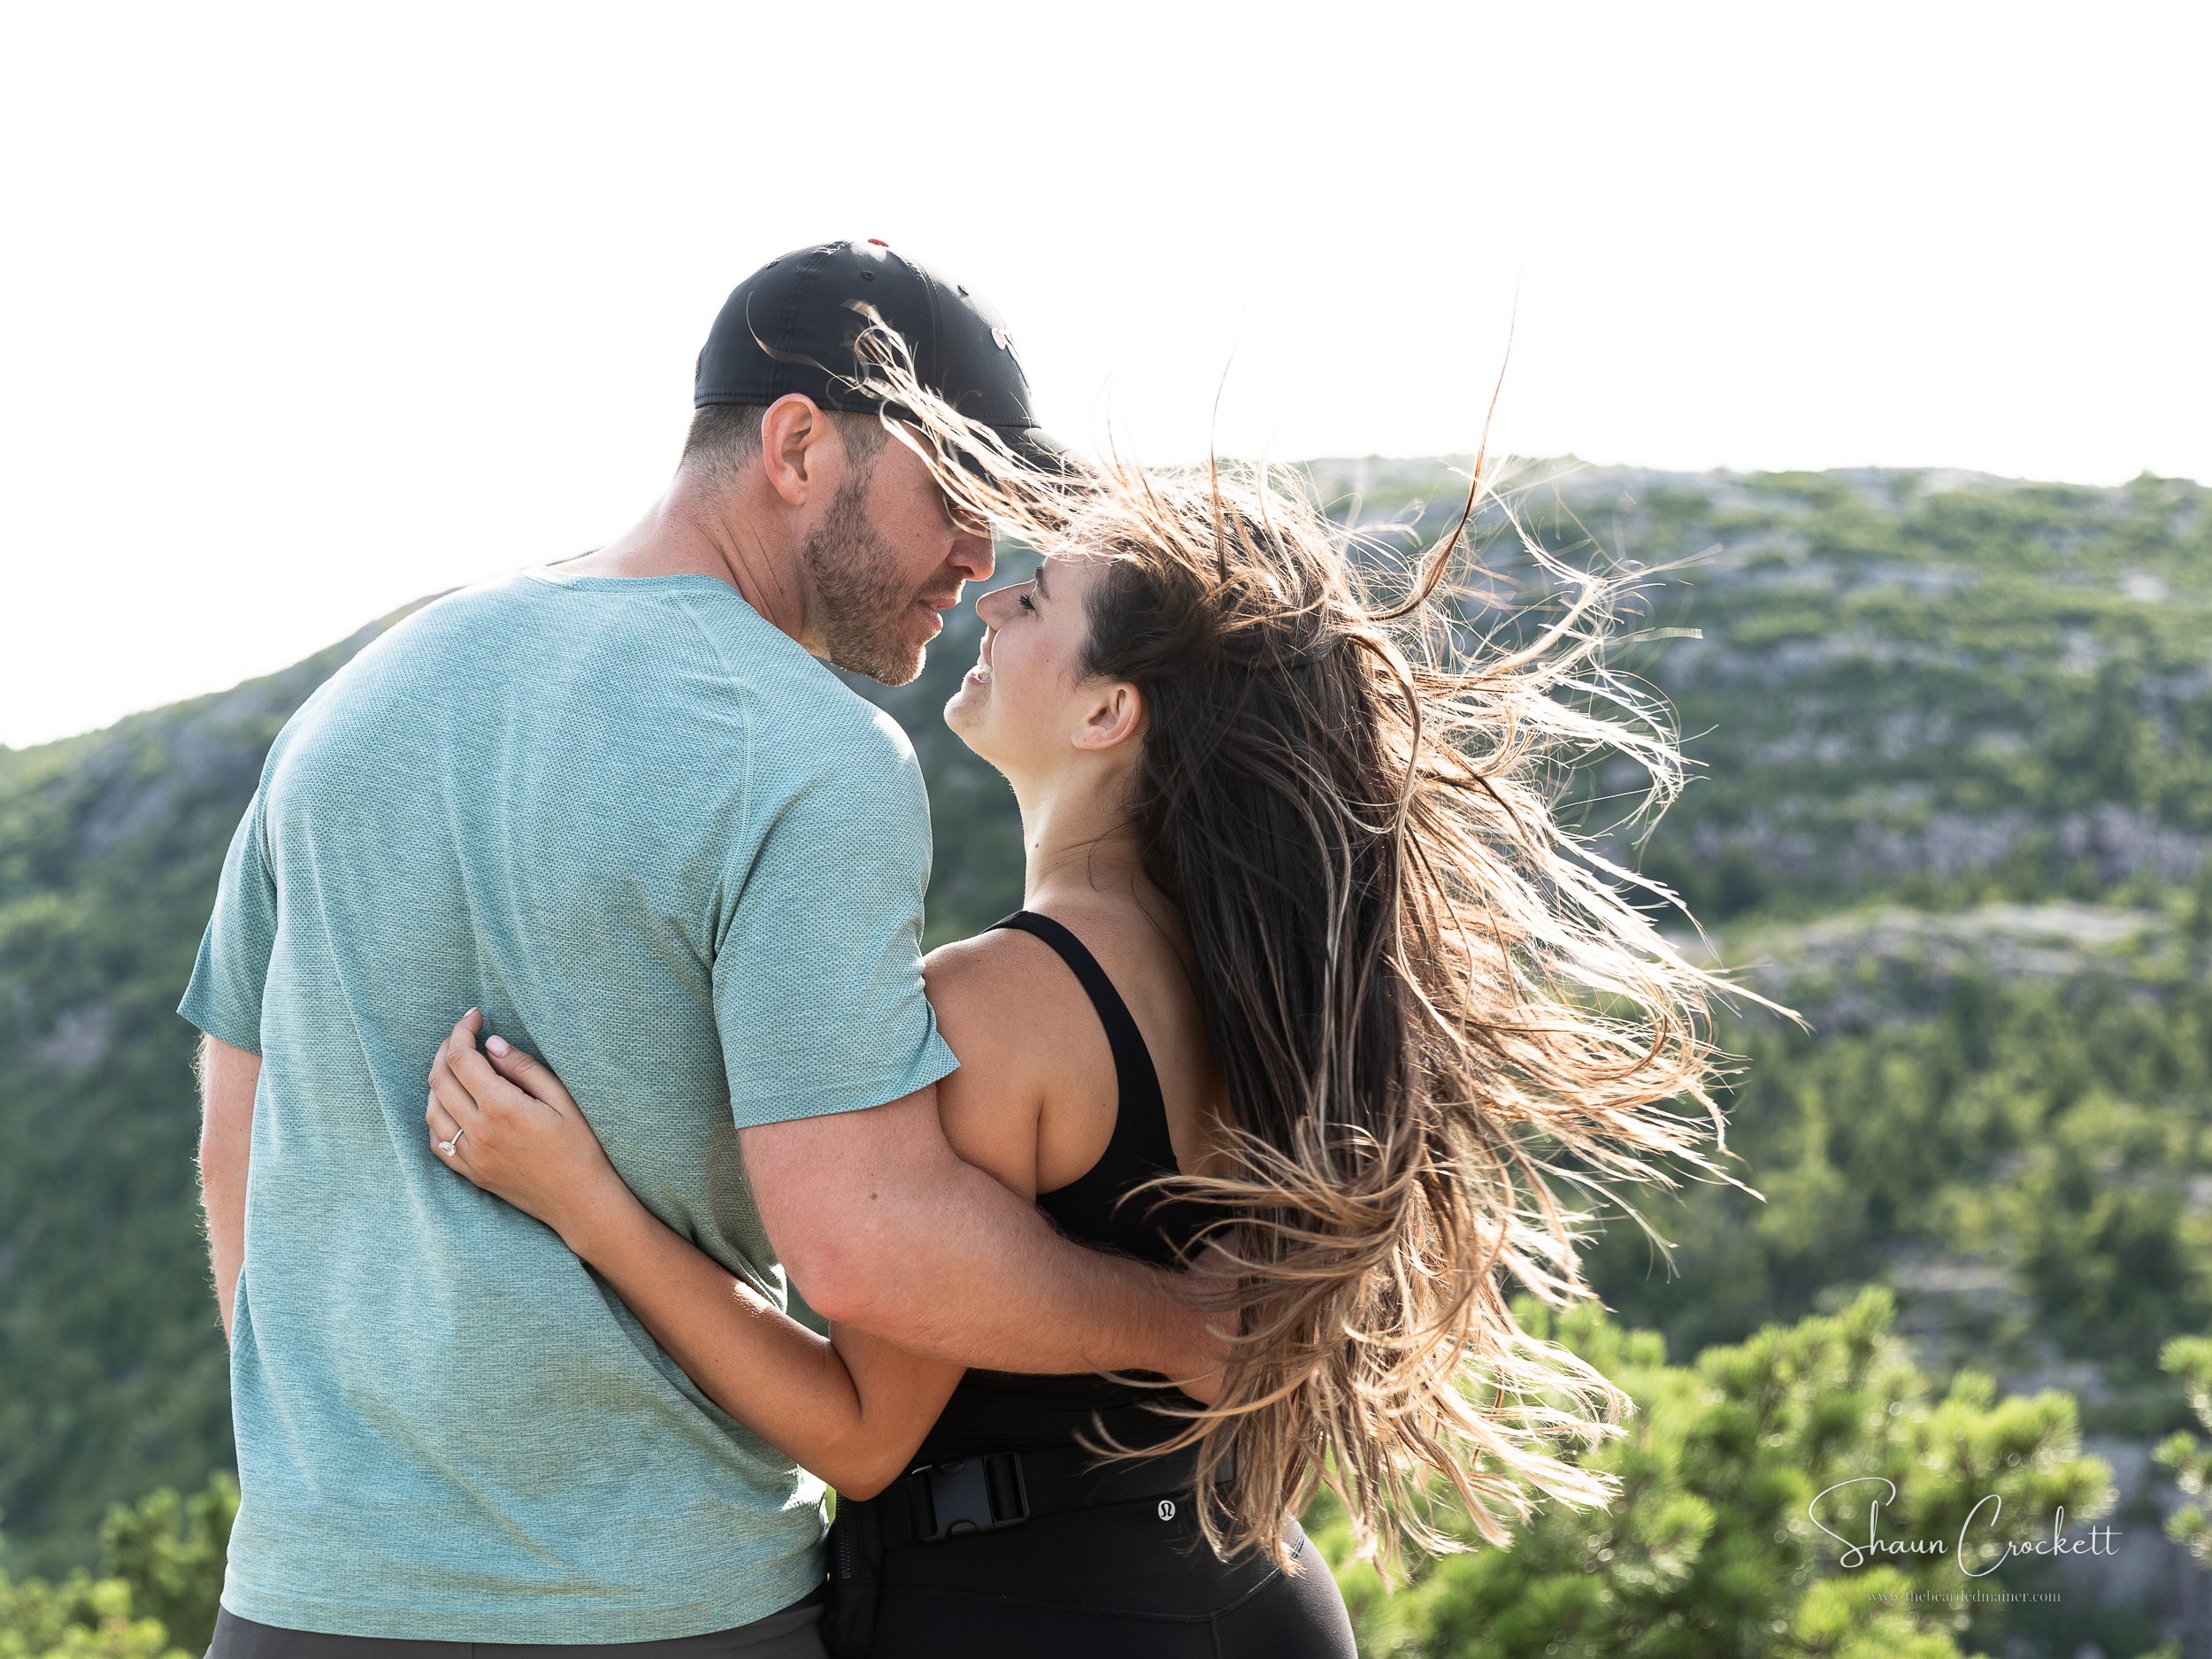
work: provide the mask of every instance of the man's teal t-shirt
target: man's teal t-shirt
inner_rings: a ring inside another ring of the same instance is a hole
[[[423,1121],[434,1050],[466,1009],[555,1067],[627,1183],[660,1218],[765,1294],[786,1294],[744,1177],[738,1128],[877,1106],[930,1084],[954,1068],[922,990],[918,940],[930,849],[925,786],[904,733],[716,580],[579,578],[553,569],[495,580],[431,604],[369,647],[316,693],[280,733],[231,849],[182,1014],[216,1039],[261,1054],[231,1369],[242,1500],[222,1601],[235,1615],[280,1627],[369,1636],[520,1643],[617,1642],[706,1632],[766,1617],[820,1582],[821,1486],[705,1399],[555,1233],[441,1165]]]

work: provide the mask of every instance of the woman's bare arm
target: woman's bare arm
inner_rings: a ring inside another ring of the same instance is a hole
[[[843,1325],[826,1340],[812,1333],[661,1222],[623,1184],[574,1101],[547,1066],[494,1037],[478,1050],[480,1018],[472,1010],[448,1038],[433,1069],[427,1120],[442,1158],[466,1178],[548,1224],[610,1283],[659,1344],[710,1400],[845,1494],[870,1497],[903,1471],[961,1376],[963,1368],[914,1354]],[[942,1030],[963,1060],[957,1118],[948,1125],[960,1153],[1025,1199],[1034,1197],[1040,1090],[1024,1026],[1006,1019],[1005,990],[987,951],[963,950],[933,956],[928,987]]]
[[[603,1203],[598,1218],[564,1240],[607,1279],[662,1348],[712,1401],[844,1495],[870,1498],[902,1472],[963,1373],[960,1369],[839,1327],[826,1340],[802,1325],[661,1222],[624,1188],[625,1203]]]

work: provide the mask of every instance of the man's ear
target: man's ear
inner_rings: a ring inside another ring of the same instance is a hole
[[[788,506],[802,507],[819,487],[825,442],[831,435],[830,423],[812,400],[801,394],[787,394],[769,406],[762,417],[762,464],[771,487]]]
[[[1142,694],[1131,681],[1105,681],[1091,702],[1072,739],[1079,749],[1105,751],[1119,746],[1141,733],[1145,712]]]

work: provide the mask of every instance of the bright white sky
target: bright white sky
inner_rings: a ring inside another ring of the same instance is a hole
[[[197,4],[11,5],[0,28],[0,743],[28,745],[281,666],[414,595],[588,548],[624,526],[662,486],[681,437],[695,350],[727,288],[787,247],[838,235],[880,235],[987,292],[1008,318],[1056,429],[1163,461],[1201,453],[1225,365],[1221,447],[1279,457],[1471,449],[1519,286],[1518,330],[1498,432],[1509,449],[1682,468],[1936,465],[2101,483],[2150,470],[2212,480],[2208,8],[2200,4],[1029,4],[235,5]]]

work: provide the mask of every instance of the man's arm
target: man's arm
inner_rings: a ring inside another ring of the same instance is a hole
[[[754,802],[772,828],[729,879],[741,895],[716,945],[713,1000],[747,1176],[762,1223],[803,1297],[820,1314],[946,1363],[1045,1372],[1144,1370],[1193,1380],[1214,1369],[1203,1317],[1178,1301],[1176,1279],[1156,1268],[1083,1248],[1060,1237],[1032,1204],[956,1152],[940,1119],[937,1083],[959,1064],[936,1032],[918,958],[931,843],[927,797],[910,748],[887,722],[874,720],[812,764],[818,770],[781,803]]]
[[[198,1161],[211,1270],[219,1316],[227,1341],[232,1329],[235,1291],[243,1260],[247,1179],[256,1089],[262,1062],[259,1056],[204,1034],[197,1065],[204,1109]]]
[[[902,1347],[951,1363],[1047,1374],[1125,1370],[1161,1372],[1201,1394],[1217,1356],[1204,1316],[1183,1300],[1179,1275],[1070,1242],[1033,1206],[956,1154],[942,1131],[933,1085],[881,1108],[747,1128],[741,1133],[745,1163],[758,1210],[777,1252],[807,1303],[829,1319],[872,1333]]]

